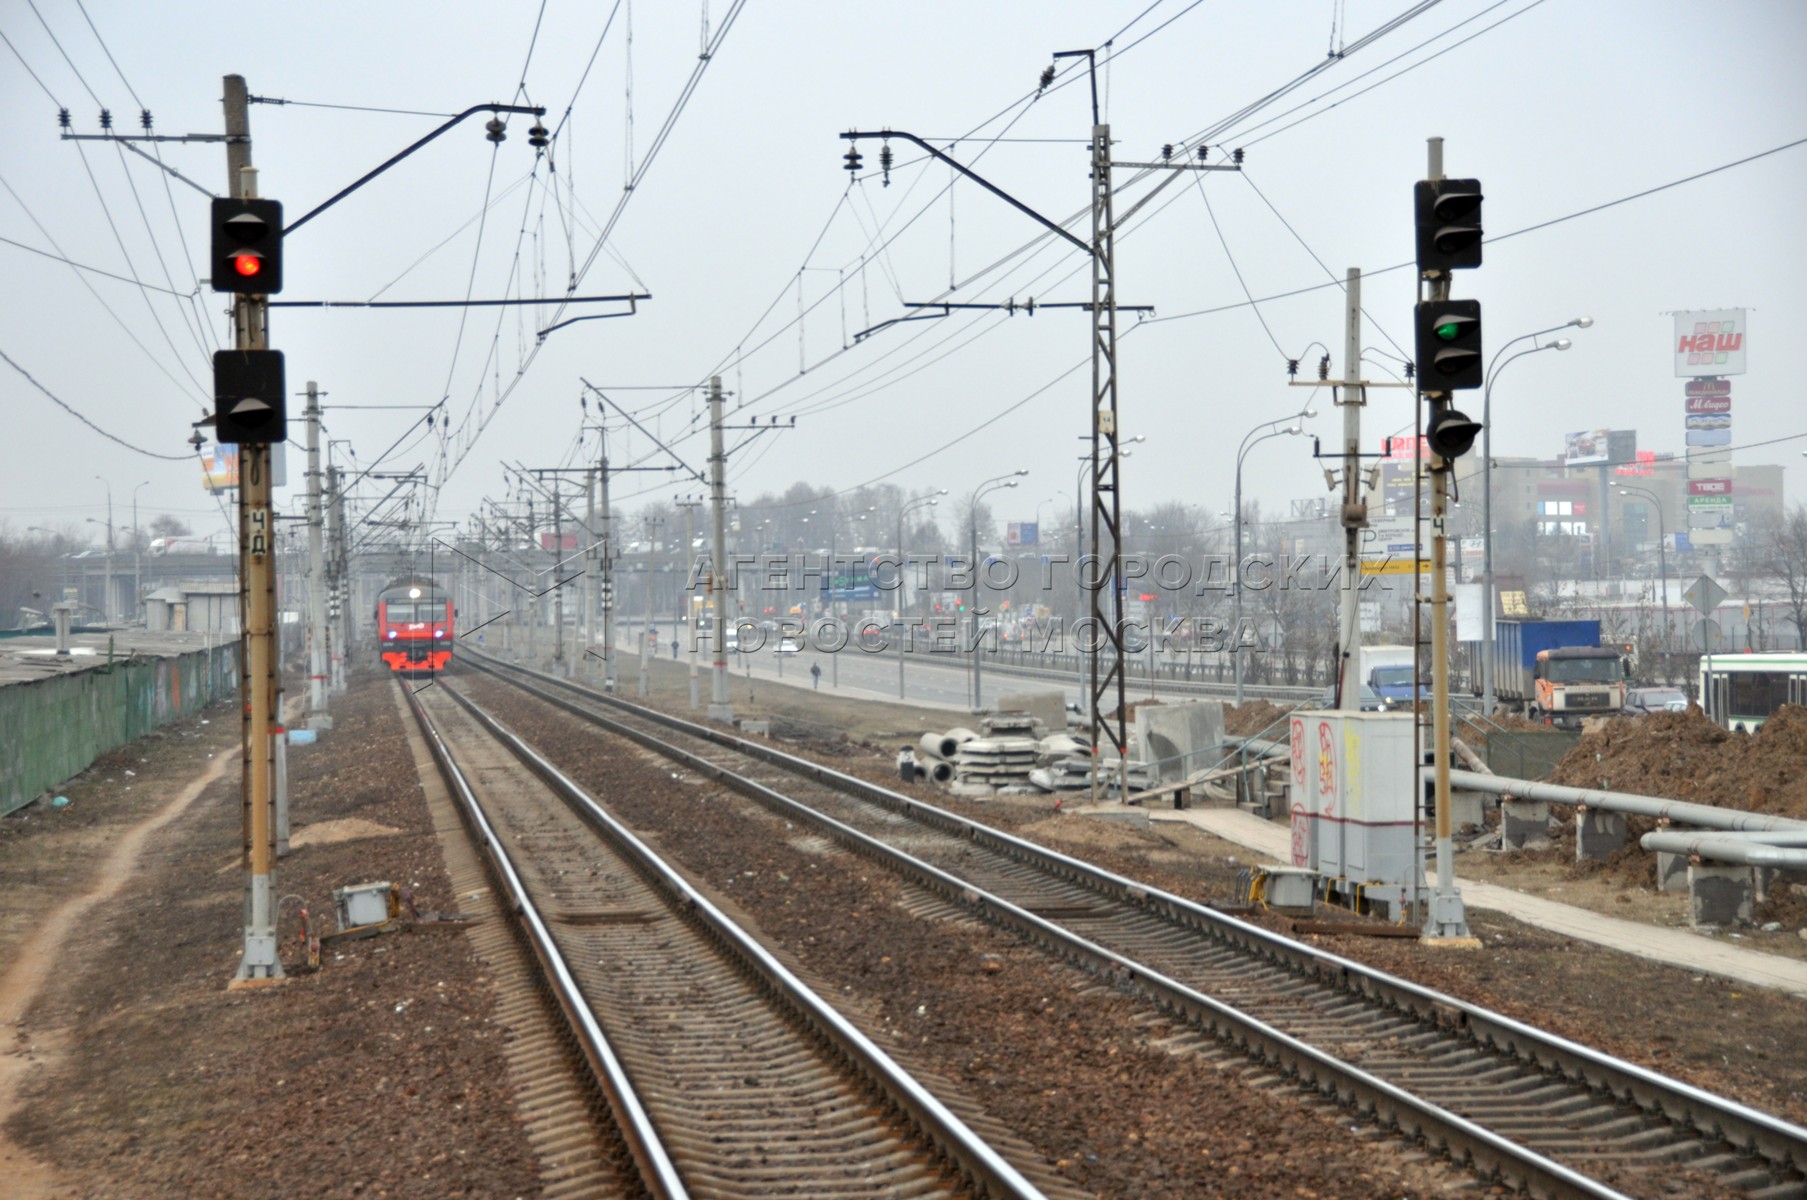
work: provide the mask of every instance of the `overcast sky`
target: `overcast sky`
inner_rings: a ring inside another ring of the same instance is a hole
[[[535,333],[554,320],[622,311],[622,304],[462,310],[287,309],[272,313],[272,344],[286,353],[291,391],[318,380],[341,462],[385,471],[421,465],[440,488],[435,518],[456,521],[502,490],[501,464],[572,465],[594,456],[595,436],[578,443],[586,378],[699,469],[708,454],[699,384],[718,371],[746,419],[797,421],[734,459],[731,486],[744,498],[793,483],[964,488],[1019,466],[1032,473],[995,514],[1028,521],[1045,499],[1070,510],[1091,379],[1083,312],[970,312],[853,335],[906,314],[905,302],[1075,302],[1089,297],[1087,257],[900,140],[887,188],[875,140],[850,187],[842,130],[898,128],[934,141],[1037,211],[1064,222],[1088,205],[1089,90],[1074,59],[1038,99],[1035,84],[1055,51],[1098,47],[1100,100],[1121,161],[1144,161],[1210,133],[1209,163],[1242,146],[1246,169],[1179,179],[1125,225],[1118,242],[1119,303],[1154,306],[1153,320],[1124,316],[1120,367],[1124,432],[1148,437],[1124,470],[1124,503],[1229,507],[1236,445],[1253,426],[1302,409],[1312,393],[1286,387],[1285,359],[1329,348],[1341,375],[1344,298],[1328,279],[1364,268],[1365,343],[1384,356],[1411,352],[1412,182],[1425,175],[1427,136],[1445,137],[1445,171],[1483,180],[1490,237],[1541,225],[1807,138],[1807,7],[1794,0],[1505,0],[1285,2],[800,2],[245,4],[16,0],[0,6],[0,180],[0,351],[72,409],[135,448],[179,457],[211,394],[209,353],[228,338],[224,300],[206,289],[207,198],[118,146],[58,139],[57,106],[69,107],[73,130],[138,132],[141,106],[162,135],[221,130],[221,76],[242,73],[254,95],[303,103],[250,109],[259,187],[296,217],[458,111],[486,101],[544,104],[553,148],[537,156],[518,116],[498,146],[470,119],[291,236],[283,300],[439,300],[559,297],[650,292],[636,314]],[[1636,427],[1642,449],[1683,449],[1682,390],[1669,353],[1674,309],[1749,308],[1749,372],[1733,383],[1733,442],[1738,463],[1801,463],[1807,432],[1795,346],[1807,324],[1800,198],[1807,193],[1807,144],[1607,209],[1493,243],[1455,292],[1483,300],[1489,355],[1509,338],[1589,315],[1571,350],[1516,361],[1495,386],[1496,454],[1556,457],[1568,430]],[[109,480],[117,524],[174,511],[207,530],[222,525],[194,462],[154,459],[103,438],[0,361],[8,435],[0,443],[0,517],[14,530],[105,520]],[[1268,505],[1324,493],[1308,439],[1282,438],[1249,455],[1244,491]],[[163,161],[211,192],[226,190],[220,145],[158,143]],[[1369,410],[1369,445],[1411,420],[1397,390]],[[618,496],[698,490],[660,473],[619,477]],[[661,461],[638,432],[610,436],[613,463]],[[1119,169],[1119,214],[1150,190]],[[1322,400],[1311,430],[1331,436],[1338,420]]]

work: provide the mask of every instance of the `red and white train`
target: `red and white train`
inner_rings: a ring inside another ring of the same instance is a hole
[[[378,596],[375,616],[380,659],[391,671],[410,676],[440,672],[446,669],[453,656],[455,610],[448,593],[431,579],[407,579],[390,584]]]

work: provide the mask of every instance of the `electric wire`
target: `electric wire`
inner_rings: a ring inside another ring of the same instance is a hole
[[[1302,117],[1258,137],[1250,139],[1247,131],[1225,135],[1229,141],[1239,142],[1244,148],[1256,145],[1327,113],[1344,104],[1416,70],[1527,13],[1543,4],[1546,0],[1532,0],[1525,7],[1507,15],[1496,22],[1372,84]],[[1427,45],[1469,22],[1465,21],[1395,57],[1390,63]],[[1509,0],[1500,0],[1500,4],[1496,4],[1467,20],[1474,20]],[[1280,114],[1268,121],[1253,128],[1260,128],[1274,120],[1282,119],[1286,114]],[[1298,107],[1306,107],[1317,102],[1320,97]],[[1339,86],[1344,88],[1355,81],[1350,80]],[[1387,64],[1382,64],[1374,70],[1384,69]]]
[[[572,296],[599,256],[604,245],[662,149],[745,7],[746,0],[734,0],[730,10],[716,30],[709,52],[701,56],[684,83],[679,95],[636,169],[633,177],[599,232],[597,240],[580,268],[574,272],[567,294]],[[437,482],[441,485],[457,470],[500,409],[512,395],[545,344],[540,341],[517,368],[512,379],[481,418],[456,458],[444,467]],[[556,324],[568,309],[568,305],[559,305],[547,324]]]
[[[188,461],[189,455],[167,455],[144,449],[129,442],[96,424],[72,406],[54,394],[4,351],[0,349],[0,357],[29,383],[46,397],[95,432],[109,440],[147,457],[169,461]]]
[[[1253,294],[1221,228],[1199,175],[1195,173],[1192,181],[1233,273],[1259,323],[1283,361],[1289,361],[1289,356],[1275,335]]]
[[[57,252],[56,257],[70,265],[77,278],[132,342],[145,356],[179,391],[186,392],[186,388],[169,370],[159,357],[152,352],[105,299],[101,297],[83,272],[99,270],[95,268],[83,268],[67,257],[60,246],[5,178],[0,174],[0,187],[5,189],[39,232]],[[124,282],[132,282],[142,289],[145,285],[140,281],[114,276]]]

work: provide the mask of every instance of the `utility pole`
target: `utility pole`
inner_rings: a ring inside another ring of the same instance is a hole
[[[709,469],[712,513],[712,556],[706,593],[712,610],[712,685],[709,718],[732,725],[733,717],[729,696],[725,639],[728,595],[724,585],[725,539],[725,461],[723,430],[723,396],[720,376],[712,376],[709,383],[710,441]]]
[[[650,695],[650,655],[656,650],[654,628],[654,555],[657,530],[663,521],[649,517],[645,521],[646,551],[645,626],[641,640],[638,695],[644,698]]]
[[[319,394],[316,381],[307,382],[306,429],[307,464],[306,471],[307,587],[308,612],[307,639],[309,678],[307,728],[314,730],[331,730],[333,721],[327,712],[326,690],[328,679],[327,633],[324,556],[324,522],[321,487]]]
[[[327,472],[327,486],[330,497],[327,507],[332,533],[332,550],[330,559],[329,634],[330,685],[333,693],[343,695],[347,688],[345,669],[348,644],[348,611],[350,599],[343,498],[337,466],[328,465]]]
[[[586,506],[585,527],[589,535],[584,551],[586,583],[582,590],[582,630],[585,653],[580,656],[579,663],[584,675],[588,677],[588,660],[590,648],[595,644],[599,614],[598,588],[599,584],[598,556],[600,541],[597,535],[596,508],[596,469],[585,468]]]
[[[558,481],[555,475],[553,482],[554,536],[554,617],[555,631],[553,673],[562,677],[566,674],[563,632],[564,588],[556,585],[560,561],[558,557],[565,550],[562,535],[562,504],[557,496]]]
[[[609,466],[606,447],[606,429],[599,421],[598,432],[600,450],[598,472],[600,501],[599,514],[601,537],[601,569],[599,586],[605,691],[612,693],[618,688],[617,637],[615,622],[615,597],[614,564],[618,554],[615,540],[609,494]]]
[[[1359,268],[1347,268],[1346,298],[1347,312],[1344,387],[1332,401],[1343,409],[1343,503],[1341,519],[1344,529],[1344,554],[1341,605],[1337,648],[1339,668],[1336,695],[1340,709],[1360,712],[1360,629],[1359,608],[1362,529],[1368,524],[1362,493],[1363,474],[1360,461],[1361,411],[1366,402],[1365,386],[1360,377],[1361,275]]]
[[[240,526],[242,646],[244,844],[247,879],[243,948],[233,986],[262,985],[284,977],[277,944],[272,810],[274,730],[281,716],[276,712],[277,666],[275,651],[274,537],[269,444],[247,443],[240,446],[239,522]],[[238,199],[256,198],[257,189],[251,154],[246,83],[242,76],[228,75],[223,80],[229,195]],[[235,292],[233,299],[234,346],[240,350],[267,350],[266,296]]]
[[[686,566],[678,628],[682,630],[682,637],[687,644],[688,656],[689,699],[691,710],[700,707],[700,686],[694,616],[692,612],[694,594],[690,582],[694,578],[696,561],[694,523],[696,510],[704,502],[698,497],[685,496],[676,501],[676,505],[685,511],[686,526],[685,549]]]

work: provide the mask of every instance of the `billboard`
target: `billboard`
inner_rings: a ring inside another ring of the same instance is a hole
[[[1676,377],[1687,378],[1707,376],[1718,377],[1746,373],[1746,311],[1740,308],[1733,309],[1675,312],[1673,349]]]
[[[209,492],[218,492],[238,487],[238,446],[234,444],[205,446],[200,453],[203,488]]]
[[[551,551],[556,548],[563,551],[574,550],[578,548],[578,536],[577,532],[563,533],[540,531],[539,536],[539,541],[542,550]]]
[[[1604,428],[1567,434],[1565,441],[1564,461],[1568,467],[1607,463],[1611,461],[1610,453],[1612,432]]]
[[[1007,540],[1010,546],[1031,546],[1038,545],[1038,523],[1032,522],[1027,523],[1013,522],[1007,525]]]

